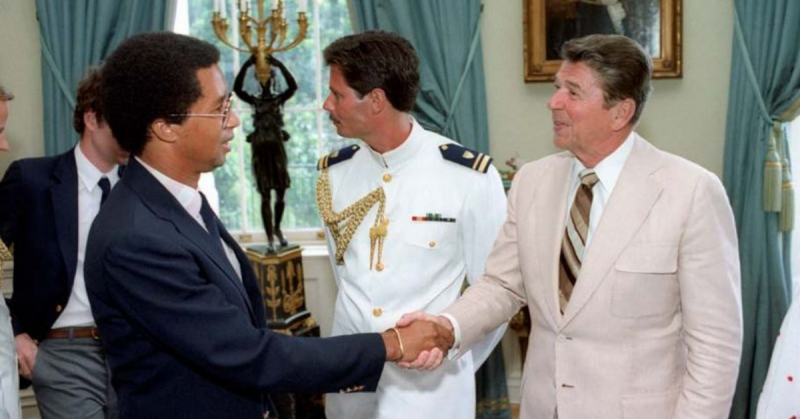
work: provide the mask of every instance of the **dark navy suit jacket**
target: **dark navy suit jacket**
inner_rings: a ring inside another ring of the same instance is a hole
[[[324,339],[296,338],[272,332],[266,326],[264,305],[255,276],[245,255],[220,223],[215,219],[223,239],[235,252],[242,269],[241,281],[217,242],[192,218],[169,192],[139,163],[132,158],[123,178],[111,194],[95,220],[88,239],[85,273],[90,302],[101,333],[119,402],[120,419],[141,418],[262,418],[267,407],[263,395],[267,392],[333,392],[358,388],[374,392],[383,368],[386,349],[378,333]]]
[[[76,271],[78,246],[78,178],[74,152],[72,148],[65,153],[52,157],[24,159],[12,163],[0,184],[0,236],[7,245],[14,245],[14,290],[12,298],[8,302],[15,334],[28,333],[33,339],[42,340],[66,305],[71,292]]]

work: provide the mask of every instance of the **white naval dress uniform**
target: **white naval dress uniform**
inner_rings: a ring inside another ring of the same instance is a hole
[[[332,334],[337,335],[383,331],[393,326],[403,314],[419,310],[437,314],[458,298],[465,276],[472,282],[483,273],[485,261],[506,215],[506,199],[497,170],[489,164],[486,173],[446,160],[440,150],[442,145],[467,151],[449,139],[425,130],[414,120],[412,130],[406,141],[396,149],[381,155],[364,145],[349,159],[328,166],[333,211],[338,213],[374,190],[383,186],[386,199],[385,216],[389,221],[382,257],[382,266],[370,268],[370,229],[375,220],[378,204],[373,206],[356,231],[343,256],[344,264],[336,265],[335,245],[328,233],[328,245],[333,262],[338,289]],[[386,365],[376,393],[333,394],[327,395],[326,410],[328,419],[390,419],[394,418],[437,419],[473,419],[475,415],[475,394],[474,373],[502,336],[504,325],[482,347],[473,349],[473,355],[445,361],[436,371],[424,372],[402,369],[391,363]],[[413,221],[412,217],[423,217],[430,213],[437,214],[448,221]]]

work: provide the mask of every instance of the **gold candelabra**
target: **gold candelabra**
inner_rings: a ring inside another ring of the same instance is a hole
[[[297,19],[298,31],[293,40],[287,41],[288,24],[284,14],[283,0],[272,0],[271,14],[265,16],[264,0],[254,0],[257,4],[257,17],[251,17],[251,0],[238,0],[237,7],[239,14],[239,33],[243,42],[247,48],[241,48],[231,43],[228,39],[227,32],[229,27],[226,15],[226,0],[215,0],[215,7],[212,16],[212,24],[215,34],[220,41],[232,48],[239,51],[252,54],[256,57],[256,72],[259,82],[264,86],[270,78],[270,64],[267,58],[275,53],[289,50],[300,44],[306,35],[308,23],[306,15],[307,0],[299,0],[298,15]],[[255,28],[255,40],[253,36],[253,28]]]

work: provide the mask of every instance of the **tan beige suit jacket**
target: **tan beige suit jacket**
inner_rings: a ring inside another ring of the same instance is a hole
[[[454,316],[462,331],[460,350],[466,350],[527,303],[533,324],[522,381],[522,419],[552,419],[557,407],[559,419],[667,419],[727,419],[738,371],[742,336],[740,273],[736,235],[732,212],[718,177],[690,162],[659,150],[638,136],[584,257],[584,264],[565,314],[559,313],[557,275],[561,239],[563,235],[570,175],[575,159],[566,151],[528,164],[517,175],[509,195],[507,220],[486,263],[486,276],[445,312]]]

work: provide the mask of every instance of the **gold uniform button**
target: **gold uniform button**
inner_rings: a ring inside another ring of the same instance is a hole
[[[381,308],[379,307],[375,308],[374,307],[372,314],[376,317],[380,317],[382,314],[383,313]]]
[[[392,180],[392,175],[388,173],[385,173],[382,178],[384,182],[388,183],[389,182]]]
[[[378,264],[377,262],[376,269],[379,273],[380,272],[384,270],[384,266],[380,261]]]
[[[429,243],[429,247],[432,248],[434,248],[436,246],[436,242],[434,241],[430,241]]]
[[[61,304],[57,305],[55,309],[57,313],[58,313],[62,312],[63,308]]]

